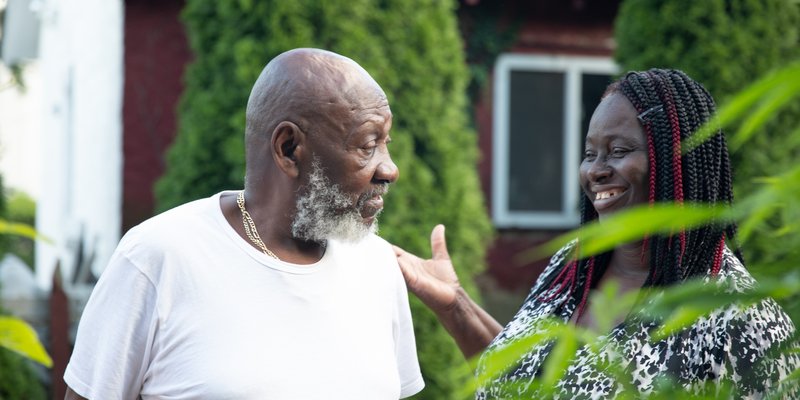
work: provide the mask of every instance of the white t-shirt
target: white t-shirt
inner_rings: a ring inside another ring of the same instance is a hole
[[[374,234],[356,245],[330,241],[322,259],[313,265],[295,265],[275,260],[256,250],[233,230],[221,213],[219,194],[172,209],[135,227],[125,235],[91,295],[80,321],[75,347],[64,377],[67,384],[77,393],[90,399],[198,399],[398,399],[418,393],[424,385],[419,369],[406,288],[390,245]]]

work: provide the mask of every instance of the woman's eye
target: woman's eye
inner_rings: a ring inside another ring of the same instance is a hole
[[[611,154],[613,156],[622,156],[628,153],[629,151],[628,149],[624,148],[613,148]]]

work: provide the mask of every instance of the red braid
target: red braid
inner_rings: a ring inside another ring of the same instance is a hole
[[[655,202],[656,180],[656,165],[654,144],[653,140],[653,136],[649,125],[646,125],[645,128],[647,135],[648,148],[649,158],[649,202],[652,206]]]
[[[569,285],[569,292],[574,291],[575,277],[577,276],[578,262],[577,260],[573,260],[566,265],[560,272],[547,289],[548,290],[554,290],[554,292],[548,296],[540,298],[545,302],[549,302],[559,295],[563,293],[565,288]]]
[[[667,108],[667,114],[672,129],[673,155],[673,172],[674,194],[675,200],[678,205],[682,205],[684,198],[683,188],[681,150],[680,124],[672,95],[667,89],[662,86],[665,104]],[[686,246],[686,235],[684,229],[679,233],[680,249],[680,255],[679,264],[683,262]]]
[[[595,258],[591,257],[588,262],[588,269],[582,298],[580,303],[576,311],[577,313],[577,319],[583,314],[588,298],[592,283],[593,274],[595,263]]]
[[[720,239],[717,249],[715,253],[712,267],[711,272],[711,276],[717,276],[721,268],[722,258],[725,242],[724,237]]]
[[[647,136],[649,167],[649,204],[652,208],[655,202],[656,180],[656,168],[655,151],[653,137],[650,127],[647,123],[644,127]],[[649,236],[645,235],[643,239],[642,253],[641,257],[644,258],[648,248],[650,240]],[[651,268],[651,276],[655,277],[657,268],[654,264]]]

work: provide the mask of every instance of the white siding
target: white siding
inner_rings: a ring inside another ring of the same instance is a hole
[[[37,282],[44,288],[49,288],[55,263],[59,260],[66,277],[72,275],[78,246],[83,246],[84,255],[93,255],[92,269],[97,275],[106,264],[120,236],[122,175],[122,114],[123,64],[123,4],[121,0],[74,0],[70,1],[48,0],[42,5],[39,57],[43,83],[41,133],[43,159],[40,195],[37,200],[37,230],[54,240],[53,244],[37,242]]]

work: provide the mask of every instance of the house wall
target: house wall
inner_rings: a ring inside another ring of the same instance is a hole
[[[12,84],[12,73],[5,64],[0,64],[0,171],[2,175],[4,187],[22,191],[35,198],[40,197],[41,187],[41,155],[39,151],[41,147],[41,122],[39,117],[41,109],[42,85],[41,73],[38,62],[33,61],[25,63],[22,71],[23,87]]]
[[[42,160],[41,195],[37,200],[37,230],[52,241],[36,241],[36,273],[38,285],[49,290],[53,272],[59,260],[65,276],[71,276],[79,264],[97,274],[106,264],[120,237],[121,178],[122,174],[121,117],[122,85],[122,37],[123,9],[121,0],[75,0],[67,2],[51,0],[39,3],[41,23],[39,58],[42,83],[41,142]]]
[[[461,5],[464,14],[467,7],[475,7],[473,11],[489,13],[500,30],[517,25],[518,34],[512,45],[504,52],[543,55],[612,56],[615,45],[613,38],[613,20],[617,12],[618,1],[611,0],[581,1],[577,0],[555,2],[543,0],[505,1],[501,7],[487,1]],[[565,230],[500,229],[488,252],[487,259],[488,269],[478,280],[487,310],[501,322],[508,321],[517,310],[548,260],[524,261],[524,253],[552,239]],[[488,79],[475,100],[474,107],[479,146],[482,156],[479,163],[479,176],[487,204],[487,209],[491,210],[492,189],[493,139],[492,79]],[[535,171],[531,171],[531,178],[535,179]]]
[[[153,184],[164,173],[166,151],[176,135],[177,106],[183,87],[183,72],[191,57],[183,27],[179,20],[179,14],[184,2],[180,0],[131,0],[125,2],[125,53],[124,57],[125,73],[123,112],[124,139],[123,143],[124,157],[122,225],[123,232],[154,214]]]

